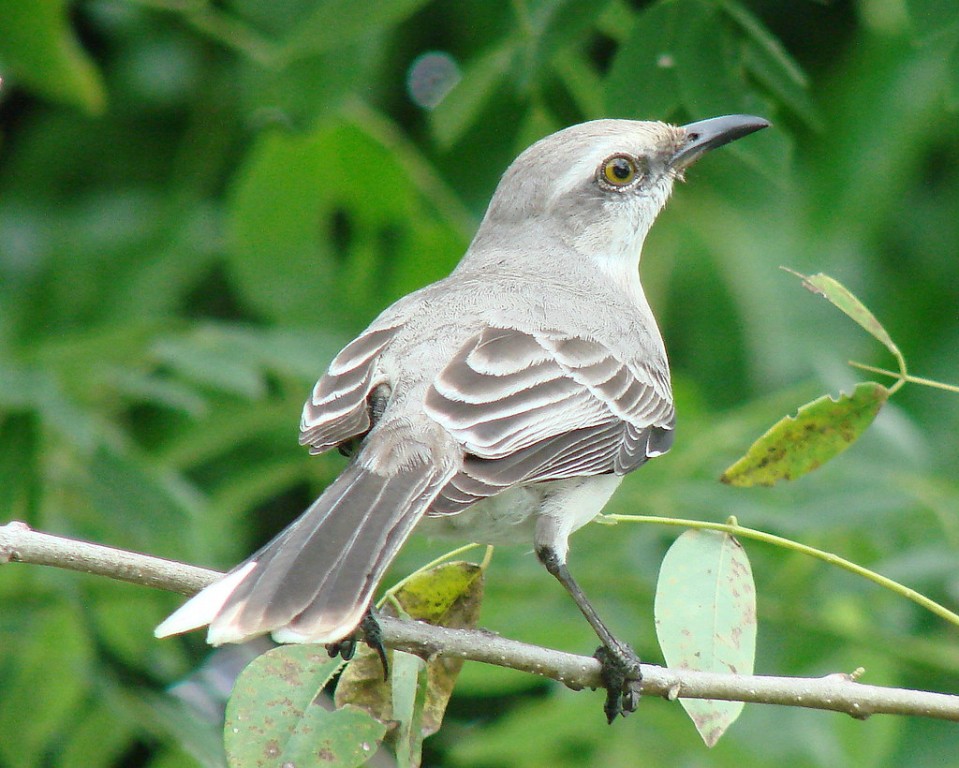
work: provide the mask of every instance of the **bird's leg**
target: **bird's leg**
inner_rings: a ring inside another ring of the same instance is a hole
[[[357,642],[357,634],[362,633],[363,641],[376,652],[381,662],[384,673],[384,681],[388,680],[389,670],[388,661],[382,635],[382,631],[371,607],[367,609],[366,613],[355,631],[345,638],[334,643],[330,643],[325,646],[330,657],[341,656],[345,662],[351,660],[355,653]]]
[[[630,646],[618,640],[599,617],[581,588],[572,576],[566,564],[552,547],[540,546],[536,548],[537,557],[551,574],[558,579],[573,599],[602,642],[595,655],[602,665],[601,674],[607,693],[604,709],[608,722],[612,723],[618,715],[630,713],[637,708],[641,689],[642,676],[639,658]]]
[[[360,628],[364,636],[364,642],[377,653],[383,669],[384,677],[384,683],[389,679],[389,666],[386,651],[383,641],[382,630],[373,612],[371,607],[366,613],[360,624]]]

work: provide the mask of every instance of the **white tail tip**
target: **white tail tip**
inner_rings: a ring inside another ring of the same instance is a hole
[[[298,626],[295,620],[288,625],[272,630],[271,635],[275,641],[282,644],[289,643],[331,643],[339,641],[348,636],[356,629],[367,609],[361,606],[355,609],[348,615],[339,617],[338,621],[333,625],[328,621],[324,623],[315,623],[311,626],[305,627]]]
[[[214,620],[236,588],[257,565],[256,561],[250,561],[238,570],[225,576],[206,587],[188,601],[155,628],[154,634],[158,639],[186,632],[208,625]]]

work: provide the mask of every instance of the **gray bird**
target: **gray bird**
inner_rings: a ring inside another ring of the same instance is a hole
[[[525,150],[505,173],[471,244],[453,274],[394,303],[335,357],[305,404],[299,440],[317,454],[342,445],[357,447],[348,467],[296,521],[249,559],[191,599],[156,629],[161,637],[209,624],[208,642],[219,646],[270,632],[280,642],[335,643],[353,634],[367,613],[377,584],[414,527],[490,545],[532,541],[537,557],[567,589],[600,638],[608,719],[636,707],[640,678],[639,658],[604,625],[567,569],[568,536],[597,516],[626,474],[671,448],[675,419],[666,350],[640,283],[638,267],[643,240],[685,169],[705,152],[768,126],[762,118],[734,114],[679,127],[657,122],[597,120],[558,131]]]

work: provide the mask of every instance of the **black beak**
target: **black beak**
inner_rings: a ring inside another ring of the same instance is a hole
[[[769,126],[770,122],[762,118],[748,115],[728,115],[700,121],[683,126],[686,136],[686,141],[670,160],[669,165],[674,169],[680,171],[688,167],[708,151],[719,147]]]

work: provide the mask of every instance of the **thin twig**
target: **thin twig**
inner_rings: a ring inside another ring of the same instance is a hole
[[[836,674],[821,678],[801,678],[733,675],[669,669],[643,664],[643,692],[671,700],[678,698],[699,698],[785,705],[844,712],[860,719],[877,713],[908,715],[959,721],[959,696],[938,693],[858,684],[856,675]],[[0,563],[17,562],[47,565],[94,574],[184,594],[193,594],[219,576],[219,572],[167,560],[36,532],[22,523],[14,522],[0,527]],[[427,657],[438,655],[458,657],[524,671],[554,679],[574,689],[600,687],[598,660],[525,644],[480,630],[451,629],[383,616],[379,618],[386,645]]]
[[[669,517],[623,514],[608,514],[601,517],[602,521],[614,523],[628,522],[656,524],[700,530],[708,530],[717,531],[744,538],[749,538],[807,555],[851,572],[909,600],[955,626],[959,627],[959,615],[937,602],[913,589],[838,555],[773,534],[739,525],[734,518],[729,522],[721,523]]]
[[[24,523],[15,521],[0,527],[0,563],[18,562],[49,566],[96,575],[191,596],[220,576],[221,572],[178,562],[34,531]]]

